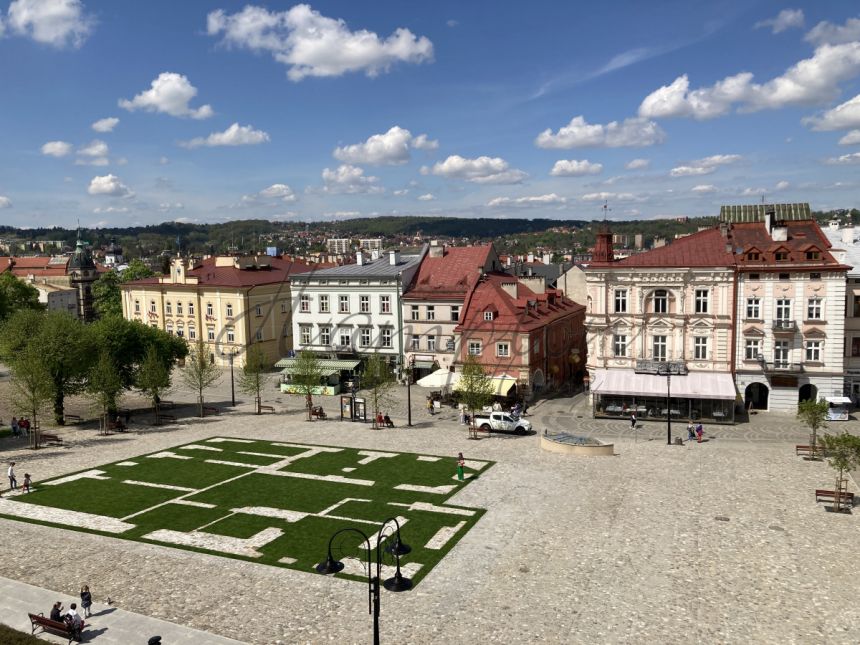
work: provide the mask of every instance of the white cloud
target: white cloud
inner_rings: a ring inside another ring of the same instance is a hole
[[[670,172],[670,177],[698,176],[710,174],[716,171],[718,167],[734,163],[742,159],[741,155],[731,154],[733,155],[715,155],[694,161],[688,164],[675,167]]]
[[[131,100],[121,99],[118,103],[120,107],[130,111],[141,109],[151,112],[158,112],[178,117],[188,117],[196,119],[203,119],[211,117],[214,113],[210,105],[204,105],[198,108],[190,108],[189,103],[197,95],[198,91],[189,81],[186,76],[171,72],[164,72],[151,82],[151,88],[140,93]]]
[[[269,135],[265,132],[260,130],[256,130],[251,126],[241,126],[237,123],[234,123],[223,132],[215,132],[206,137],[198,137],[188,141],[180,143],[180,146],[191,149],[201,147],[235,146],[248,145],[256,145],[270,141]]]
[[[162,165],[167,165],[169,162],[169,158],[168,158],[165,156],[161,156],[159,160],[159,164]]]
[[[99,157],[89,158],[83,157],[85,158],[79,158],[75,160],[75,165],[82,166],[92,166],[101,167],[109,165],[109,159],[105,157]]]
[[[95,132],[105,133],[112,132],[120,120],[115,117],[107,117],[96,121],[90,126]]]
[[[229,15],[223,10],[212,11],[207,17],[207,31],[210,36],[223,35],[223,43],[256,51],[268,51],[279,62],[288,66],[288,78],[296,82],[310,76],[317,77],[339,76],[348,72],[362,71],[372,77],[389,70],[392,65],[399,62],[416,63],[431,61],[433,57],[433,44],[425,37],[417,37],[405,28],[399,28],[383,40],[376,33],[366,30],[351,31],[343,20],[325,17],[306,4],[299,4],[284,12],[270,12],[266,8],[248,5],[239,12]]]
[[[629,170],[634,170],[645,169],[650,166],[650,160],[642,158],[637,158],[632,160],[625,165],[625,168]]]
[[[860,144],[860,129],[856,129],[851,131],[846,134],[837,142],[841,145],[855,145]]]
[[[296,201],[296,196],[293,190],[288,185],[280,183],[276,183],[260,191],[259,196],[266,198],[276,198],[286,202],[292,202]]]
[[[826,160],[826,163],[834,165],[852,164],[856,164],[860,163],[860,152],[855,153],[847,154]]]
[[[341,162],[353,164],[386,165],[398,165],[406,163],[410,160],[410,148],[429,150],[438,148],[438,141],[428,140],[426,133],[414,137],[409,130],[394,125],[387,133],[371,135],[365,142],[336,148],[332,155]]]
[[[183,203],[179,202],[163,202],[158,205],[158,210],[161,212],[166,212],[174,210],[184,210],[185,207]]]
[[[665,133],[655,122],[640,118],[629,118],[621,122],[613,121],[605,125],[587,123],[583,116],[576,116],[567,125],[562,127],[554,134],[550,128],[539,134],[534,143],[540,148],[565,149],[580,147],[642,147],[661,143],[665,138]]]
[[[96,139],[85,146],[77,148],[77,154],[90,157],[103,157],[109,155],[109,147],[104,141]]]
[[[43,155],[56,157],[58,158],[66,156],[71,153],[73,147],[71,143],[60,141],[49,141],[40,148]]]
[[[807,33],[804,38],[807,42],[811,42],[815,45],[828,44],[842,44],[860,40],[860,18],[848,18],[843,26],[838,25],[825,21],[820,22]]]
[[[12,207],[12,202],[10,198],[6,196],[0,195],[0,209],[4,209]]]
[[[790,182],[784,180],[780,180],[775,186],[775,190],[780,191],[788,189],[791,185]]]
[[[96,21],[90,16],[85,14],[83,4],[78,0],[15,0],[9,5],[7,21],[9,29],[17,34],[29,37],[38,42],[60,48],[67,46],[80,47],[92,31]]]
[[[451,28],[457,27],[459,25],[459,21],[454,19],[450,19],[446,21],[446,25]]]
[[[431,201],[435,200],[435,196],[434,195],[430,193],[426,193],[419,196],[416,198],[420,201]]]
[[[490,207],[510,206],[523,207],[535,207],[544,206],[563,205],[567,203],[567,199],[554,193],[535,196],[527,196],[515,198],[505,197],[498,197],[491,200],[486,204]]]
[[[599,174],[603,168],[602,164],[589,162],[588,160],[557,160],[550,172],[551,176],[577,176]]]
[[[112,174],[102,176],[97,176],[92,179],[88,189],[89,195],[101,195],[117,197],[132,197],[134,194],[127,186],[122,183],[118,177]]]
[[[766,188],[751,188],[747,187],[741,192],[741,196],[758,196],[766,194],[768,192]]]
[[[98,214],[109,214],[113,213],[118,214],[125,213],[129,212],[129,208],[123,207],[107,206],[109,207],[97,207],[93,209],[93,213]]]
[[[694,186],[691,190],[691,192],[702,194],[707,194],[717,192],[716,186],[709,184],[702,184]]]
[[[343,163],[335,170],[325,168],[321,174],[325,185],[323,191],[336,194],[341,193],[351,194],[368,193],[380,193],[385,190],[378,184],[380,178],[373,176],[365,176],[362,168]]]
[[[854,77],[860,72],[860,42],[851,42],[839,45],[822,45],[816,49],[812,57],[800,61],[788,69],[785,73],[762,84],[753,83],[753,74],[746,72],[727,77],[708,87],[690,90],[688,75],[679,76],[669,86],[663,86],[647,96],[640,105],[639,116],[646,118],[689,117],[701,120],[713,118],[727,114],[737,104],[742,111],[754,111],[764,109],[778,109],[786,106],[815,104],[832,100],[839,94],[839,83]]]
[[[605,201],[609,200],[624,201],[634,201],[638,199],[634,194],[629,193],[599,192],[582,195],[581,199],[584,201]]]
[[[528,175],[521,170],[509,168],[509,164],[504,159],[485,156],[472,159],[462,157],[458,155],[452,155],[442,162],[438,162],[430,169],[422,168],[423,175],[430,173],[439,176],[462,179],[475,183],[484,184],[513,184],[522,182]]]
[[[804,119],[803,123],[809,126],[814,130],[824,131],[848,129],[860,128],[860,93],[853,98],[825,112],[820,117],[812,117]]]
[[[755,28],[770,27],[773,34],[777,34],[791,28],[802,28],[804,25],[804,12],[800,9],[784,9],[775,17],[755,23]]]
[[[404,196],[408,194],[410,190],[406,189],[398,189],[400,190],[395,190],[393,191],[393,195],[398,196]]]

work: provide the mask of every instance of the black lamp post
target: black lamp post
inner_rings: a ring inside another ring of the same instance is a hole
[[[413,354],[409,360],[407,370],[407,407],[408,405],[407,414],[407,426],[412,428],[411,399],[411,384],[414,371],[415,358]]]
[[[339,530],[330,537],[326,560],[316,566],[316,572],[324,574],[336,574],[345,568],[343,563],[334,559],[332,553],[332,542],[339,535],[346,532],[356,533],[362,537],[365,543],[367,560],[367,567],[369,602],[369,613],[373,613],[373,645],[379,645],[380,583],[383,550],[394,556],[396,561],[396,571],[394,576],[382,582],[382,586],[393,592],[400,592],[409,590],[412,586],[412,580],[401,575],[400,564],[400,556],[408,554],[412,548],[401,541],[399,522],[394,518],[389,518],[382,523],[376,535],[376,567],[374,576],[372,557],[373,548],[371,546],[369,537],[362,531],[353,527],[349,527]],[[395,526],[394,541],[383,546],[382,542],[390,535],[383,534],[392,521]]]
[[[671,390],[670,386],[671,380],[671,375],[667,372],[666,376],[667,378],[667,400],[666,398],[667,406],[667,445],[671,445],[672,441],[671,424],[671,396],[670,394]]]
[[[234,364],[235,348],[230,347],[230,352],[221,352],[222,357],[226,355],[228,356],[230,369],[231,381],[231,402],[232,408],[236,406],[235,396],[234,377],[234,372],[233,368]]]

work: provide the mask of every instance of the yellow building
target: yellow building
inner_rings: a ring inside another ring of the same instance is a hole
[[[284,258],[264,256],[215,256],[192,262],[181,258],[172,259],[170,275],[139,280],[122,285],[122,305],[124,318],[138,321],[187,339],[192,345],[201,337],[207,344],[211,362],[228,366],[232,353],[236,365],[243,365],[248,347],[253,343],[259,345],[273,364],[293,348],[289,276],[311,270],[307,265]]]

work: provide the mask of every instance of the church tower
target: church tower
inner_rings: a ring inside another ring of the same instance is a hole
[[[597,233],[592,258],[592,262],[610,262],[614,261],[613,243],[613,235],[607,224],[604,222],[599,229]]]
[[[85,322],[90,322],[94,320],[95,314],[93,303],[92,285],[98,277],[96,267],[92,255],[91,250],[82,239],[80,229],[78,229],[76,248],[69,262],[68,269],[71,286],[77,290],[78,312],[79,318]]]

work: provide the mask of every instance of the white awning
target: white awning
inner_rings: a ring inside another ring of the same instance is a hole
[[[434,388],[438,388],[446,386],[453,386],[458,382],[461,376],[460,372],[451,372],[445,368],[440,368],[432,373],[416,381],[415,384],[421,387]]]
[[[852,403],[852,401],[850,398],[841,396],[835,396],[831,397],[825,397],[826,401],[831,404],[844,405],[848,405]]]
[[[631,370],[596,370],[591,385],[591,391],[604,395],[621,395],[647,397],[667,397],[667,384],[665,376],[646,374],[638,374]],[[732,375],[725,373],[691,372],[684,376],[676,375],[671,376],[670,390],[672,397],[685,398],[731,400],[736,399],[736,390]]]

